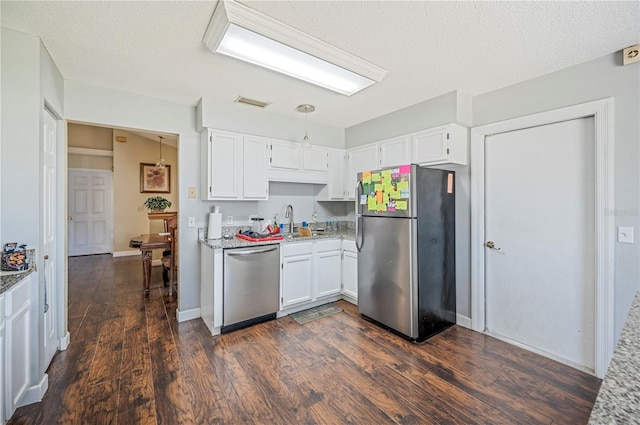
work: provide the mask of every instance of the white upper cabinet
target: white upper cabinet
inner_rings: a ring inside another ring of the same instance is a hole
[[[379,143],[379,168],[403,165],[411,163],[409,148],[409,136],[403,136],[383,141]]]
[[[314,146],[303,148],[301,143],[279,140],[271,140],[271,155],[268,175],[270,181],[290,182],[299,183],[310,183],[327,184],[328,159],[328,149],[322,147]]]
[[[207,130],[202,133],[201,143],[202,171],[202,197],[206,200],[229,200],[242,199],[242,172],[243,158],[242,135],[236,133],[214,130]]]
[[[316,146],[310,146],[312,147],[302,149],[303,159],[302,166],[303,170],[308,171],[315,171],[328,172],[328,163],[329,149],[327,148]]]
[[[269,139],[252,136],[247,136],[237,133],[209,129],[202,133],[201,139],[202,155],[202,198],[206,200],[268,200],[268,178],[267,171],[270,148],[270,143]]]
[[[345,178],[346,198],[352,201],[355,197],[355,187],[358,172],[369,170],[373,170],[378,168],[378,145],[375,143],[347,150],[347,172]]]
[[[345,168],[345,150],[339,149],[328,148],[328,168],[327,185],[321,187],[316,197],[316,200],[321,201],[344,200],[346,196],[346,190],[344,182]]]
[[[412,134],[410,139],[411,151],[411,162],[422,165],[431,165],[448,163],[466,165],[467,163],[467,149],[468,129],[454,124],[447,125],[426,130]]]
[[[243,195],[244,199],[260,200],[264,200],[268,199],[268,174],[267,170],[270,156],[270,143],[269,139],[252,136],[244,136],[243,141]]]
[[[302,156],[300,143],[278,140],[271,140],[271,158],[270,169],[299,170],[302,168]]]

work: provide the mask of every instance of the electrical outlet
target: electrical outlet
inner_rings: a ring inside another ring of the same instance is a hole
[[[618,226],[618,242],[623,243],[627,243],[632,244],[633,242],[633,231],[633,227],[628,227]]]
[[[195,217],[188,217],[188,227],[195,227]]]
[[[227,221],[225,222],[229,225],[232,225],[233,223],[233,216],[229,216],[231,215],[227,216]]]
[[[188,190],[188,197],[191,198],[196,198],[196,188],[194,187],[189,187]]]

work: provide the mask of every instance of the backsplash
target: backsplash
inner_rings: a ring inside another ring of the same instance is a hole
[[[249,225],[242,226],[222,226],[222,235],[228,234],[229,235],[233,235],[241,231],[249,230],[252,227]],[[338,231],[351,230],[355,230],[355,221],[337,221]],[[309,223],[309,226],[313,232],[319,228],[326,228],[326,223]],[[207,239],[207,227],[204,228],[198,228],[198,239]],[[293,227],[299,227],[303,224],[295,222]]]

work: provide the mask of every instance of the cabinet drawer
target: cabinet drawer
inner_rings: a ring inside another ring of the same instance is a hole
[[[29,301],[30,297],[30,287],[29,283],[31,280],[31,276],[29,276],[5,293],[5,317],[9,317],[23,305]]]
[[[342,248],[341,240],[339,239],[333,239],[331,240],[321,240],[317,241],[317,252],[323,252],[341,250]]]
[[[343,240],[343,249],[346,251],[354,252],[355,254],[356,250],[355,241],[349,240]]]
[[[313,250],[313,246],[312,242],[303,242],[299,243],[284,243],[281,248],[282,248],[282,256],[285,257],[291,256],[308,254],[312,254]]]

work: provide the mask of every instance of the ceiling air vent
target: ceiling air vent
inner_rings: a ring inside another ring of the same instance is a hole
[[[260,108],[264,108],[269,105],[269,103],[260,101],[239,96],[235,101],[235,102],[255,106]]]

